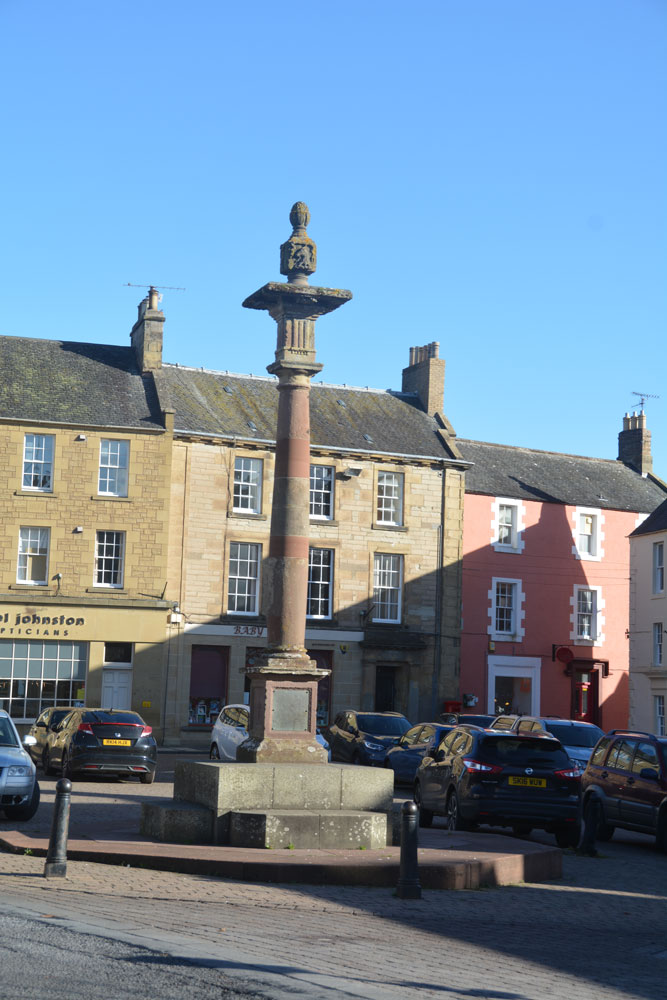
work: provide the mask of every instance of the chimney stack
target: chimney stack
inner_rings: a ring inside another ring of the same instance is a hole
[[[139,369],[143,373],[160,369],[162,365],[163,328],[165,320],[164,313],[158,309],[158,290],[151,286],[147,296],[138,306],[138,319],[132,329],[130,336]]]
[[[651,438],[651,432],[646,429],[646,418],[643,410],[639,415],[635,412],[631,415],[627,412],[623,419],[623,430],[618,434],[619,448],[618,459],[625,464],[643,476],[652,472]]]
[[[418,396],[424,410],[432,417],[436,412],[442,413],[444,406],[444,393],[445,361],[439,358],[439,342],[433,342],[421,347],[410,347],[410,353],[409,366],[402,371],[402,391],[406,393],[415,392]]]

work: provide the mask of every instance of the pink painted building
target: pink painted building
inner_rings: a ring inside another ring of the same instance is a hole
[[[619,439],[619,461],[595,459],[457,439],[461,456],[472,464],[466,475],[464,517],[461,658],[460,688],[463,711],[552,715],[595,722],[606,729],[627,726],[629,705],[629,535],[665,498],[665,486],[650,472],[650,436],[641,418],[626,417]]]

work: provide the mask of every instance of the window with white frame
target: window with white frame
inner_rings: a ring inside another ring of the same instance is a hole
[[[664,542],[657,542],[653,544],[653,594],[660,594],[664,592]]]
[[[573,595],[570,601],[572,611],[570,620],[572,625],[570,639],[576,642],[600,645],[605,641],[603,631],[604,619],[602,612],[604,605],[601,588],[583,585],[575,585]]]
[[[573,514],[574,525],[573,536],[574,540],[573,553],[578,559],[589,561],[600,561],[604,553],[602,548],[603,534],[602,530],[603,518],[601,511],[593,508],[577,507]]]
[[[516,584],[504,581],[496,582],[495,603],[495,631],[498,633],[509,634],[513,634],[515,630],[514,626],[516,606]]]
[[[655,732],[657,736],[663,736],[667,735],[665,721],[665,699],[664,695],[654,695],[654,714]]]
[[[333,495],[334,473],[333,467],[318,465],[310,465],[310,518],[330,521],[333,517]]]
[[[506,638],[521,642],[524,634],[523,619],[525,614],[523,610],[524,598],[521,581],[516,579],[493,578],[491,589],[488,594],[490,602],[489,609],[490,620],[488,628],[488,632],[492,638],[501,641]]]
[[[403,560],[401,555],[382,553],[374,553],[374,587],[373,598],[374,602],[373,621],[394,622],[399,622],[401,617],[401,599]]]
[[[652,660],[653,666],[661,666],[663,662],[663,622],[653,624],[653,653]]]
[[[121,497],[127,497],[128,491],[129,442],[121,440],[102,439],[100,445],[100,455],[98,489],[98,494],[103,495]]]
[[[53,488],[53,467],[54,437],[50,435],[43,435],[27,433],[24,438],[24,447],[22,489],[46,492],[51,492]]]
[[[252,543],[232,542],[230,547],[227,609],[230,614],[251,615],[256,615],[258,611],[259,579],[261,556],[261,545]]]
[[[96,586],[114,588],[122,588],[124,575],[124,562],[125,532],[109,531],[104,530],[96,532],[95,576],[94,581]]]
[[[309,563],[307,601],[307,618],[331,619],[333,571],[333,551],[329,549],[309,548]]]
[[[403,522],[403,489],[404,477],[402,473],[384,471],[380,470],[378,474],[377,485],[377,499],[376,518],[378,524],[401,526]]]
[[[582,588],[578,590],[577,601],[577,637],[584,639],[591,640],[595,638],[597,633],[596,628],[596,593],[592,590]]]
[[[48,578],[48,562],[50,529],[46,527],[22,526],[19,530],[19,541],[17,575],[17,582],[21,583],[39,585],[46,585]]]
[[[525,506],[516,500],[501,498],[496,498],[493,503],[493,514],[491,543],[496,551],[518,553],[523,551],[524,545],[523,535]]]
[[[234,474],[233,511],[248,514],[261,514],[263,464],[263,460],[238,456],[235,459]]]

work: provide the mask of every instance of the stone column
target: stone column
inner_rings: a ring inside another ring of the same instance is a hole
[[[328,672],[318,669],[305,650],[305,635],[309,542],[310,428],[309,398],[311,377],[323,368],[315,359],[315,320],[337,308],[352,297],[350,291],[309,286],[308,277],[316,268],[316,246],[305,231],[310,217],[307,207],[298,201],[290,212],[293,234],[281,247],[281,273],[289,277],[286,283],[269,282],[244,301],[243,307],[266,310],[278,324],[275,360],[267,370],[277,376],[279,397],[276,437],[276,455],[269,553],[263,572],[264,605],[267,609],[268,646],[264,656],[249,671],[251,684],[249,739],[238,748],[237,759],[248,762],[290,762],[327,763],[327,754],[315,740],[317,683]]]

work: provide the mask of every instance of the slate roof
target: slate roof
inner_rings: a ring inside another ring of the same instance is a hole
[[[4,336],[0,338],[0,418],[91,426],[139,428],[162,428],[161,413],[152,378],[142,376],[137,367],[133,349],[113,346]]]
[[[631,533],[631,537],[641,535],[667,531],[667,499],[655,510]]]
[[[379,453],[451,460],[451,456],[439,438],[437,422],[420,408],[415,395],[313,382],[311,389],[311,439],[313,447],[332,448],[355,452]],[[188,368],[175,365],[163,365],[161,371],[171,405],[175,410],[174,425],[176,433],[203,434],[269,442],[274,442],[278,402],[277,379]]]
[[[466,492],[503,497],[626,511],[651,512],[665,500],[665,490],[649,477],[643,477],[617,460],[599,459],[461,439],[457,437],[456,442],[464,459],[473,463],[466,473]]]

